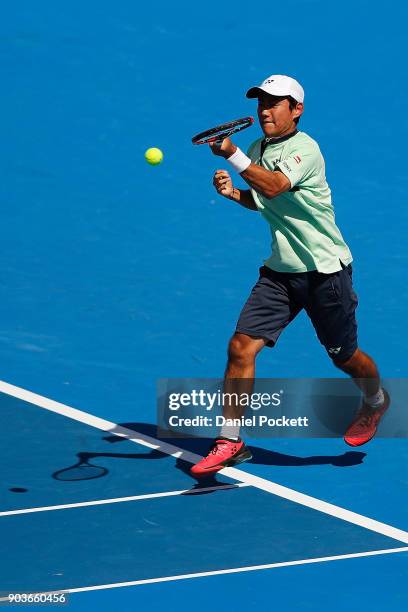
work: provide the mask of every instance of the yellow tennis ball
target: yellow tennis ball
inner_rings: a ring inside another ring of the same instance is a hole
[[[152,165],[157,165],[161,163],[163,159],[163,155],[162,151],[158,148],[153,147],[148,149],[147,149],[145,153],[145,158],[148,163]]]

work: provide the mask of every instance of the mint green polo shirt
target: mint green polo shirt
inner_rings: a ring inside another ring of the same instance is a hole
[[[295,135],[267,144],[261,158],[261,148],[263,139],[258,139],[249,148],[248,155],[253,162],[271,171],[278,170],[284,173],[291,183],[291,190],[269,199],[251,188],[251,192],[258,209],[270,227],[272,238],[272,253],[264,264],[274,270],[281,272],[304,272],[316,270],[323,273],[332,273],[341,269],[341,262],[347,266],[352,260],[352,255],[336,224],[330,189],[326,181],[324,160],[317,143],[304,132],[298,131]]]

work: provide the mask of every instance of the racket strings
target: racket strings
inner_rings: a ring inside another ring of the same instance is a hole
[[[220,125],[194,136],[192,140],[193,144],[203,144],[222,140],[241,130],[245,129],[253,124],[254,120],[251,116],[245,118],[236,120]]]

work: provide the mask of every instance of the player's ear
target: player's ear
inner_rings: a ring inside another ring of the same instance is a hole
[[[302,103],[297,103],[295,109],[293,110],[294,114],[293,115],[293,119],[300,117],[302,115],[304,108],[304,104]]]

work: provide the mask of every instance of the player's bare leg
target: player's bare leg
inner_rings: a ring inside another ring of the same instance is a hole
[[[266,343],[263,339],[251,337],[245,334],[239,333],[235,333],[230,341],[228,349],[228,358],[224,380],[224,393],[237,394],[245,393],[252,394],[255,374],[255,362],[257,354],[263,349]],[[224,405],[223,416],[228,419],[233,418],[239,418],[243,413],[243,409],[234,402],[226,402]]]
[[[228,359],[224,382],[224,394],[229,394],[223,406],[223,416],[227,421],[209,451],[208,455],[191,468],[192,475],[201,478],[215,473],[228,466],[232,466],[252,458],[251,453],[239,436],[239,424],[231,424],[231,420],[241,418],[245,408],[234,400],[244,393],[251,395],[253,388],[255,373],[255,364],[256,356],[265,345],[265,340],[250,337],[241,333],[235,333],[230,341],[228,349]]]
[[[344,437],[346,443],[352,446],[359,446],[367,442],[375,435],[380,419],[388,408],[390,403],[390,399],[388,394],[385,390],[381,388],[381,382],[377,366],[371,357],[357,348],[353,355],[345,362],[334,359],[334,364],[340,369],[351,376],[358,387],[362,390],[364,397],[362,405],[355,418],[349,427]]]
[[[367,398],[374,395],[380,390],[380,378],[377,366],[370,356],[357,348],[351,357],[347,361],[343,362],[333,359],[334,364],[340,369],[351,376]]]

